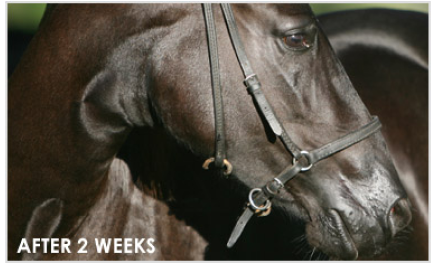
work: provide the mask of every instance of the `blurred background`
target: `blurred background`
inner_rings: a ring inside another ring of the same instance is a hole
[[[8,3],[8,72],[8,76],[10,76],[27,46],[37,29],[45,9],[46,4],[34,4],[12,3]],[[329,4],[311,4],[313,11],[318,15],[323,13],[354,9],[381,8],[408,10],[428,13],[428,4],[426,3],[415,4],[393,3],[357,3],[347,4],[343,3]]]

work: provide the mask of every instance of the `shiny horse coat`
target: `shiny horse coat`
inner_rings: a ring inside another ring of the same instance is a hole
[[[9,82],[8,259],[24,258],[15,252],[21,237],[69,237],[75,244],[80,237],[128,237],[153,235],[159,245],[154,254],[40,254],[23,256],[44,259],[302,259],[307,251],[289,250],[302,235],[302,245],[309,243],[312,254],[321,252],[333,258],[349,259],[379,255],[411,219],[407,196],[398,178],[381,133],[321,162],[311,170],[287,183],[284,191],[277,196],[270,217],[252,220],[234,248],[226,249],[225,244],[250,188],[265,184],[293,161],[285,149],[271,136],[241,82],[243,78],[222,18],[216,14],[222,79],[227,155],[235,168],[228,179],[215,172],[202,170],[200,164],[214,152],[214,120],[204,19],[200,4],[147,4],[143,5],[58,5],[49,8],[34,39]],[[370,114],[358,96],[307,5],[232,4],[243,43],[253,67],[264,86],[264,90],[284,128],[292,134],[296,143],[305,149],[314,149],[370,122]],[[309,48],[295,49],[283,38],[305,38],[307,26],[315,26],[314,45]]]

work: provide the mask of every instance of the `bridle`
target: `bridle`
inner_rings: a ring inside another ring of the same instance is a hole
[[[365,139],[376,132],[381,128],[381,123],[375,115],[370,122],[362,127],[343,136],[336,140],[316,149],[309,151],[302,150],[293,142],[281,123],[276,116],[271,106],[262,91],[260,82],[254,73],[247,57],[240,37],[238,31],[230,4],[221,4],[222,9],[231,41],[241,68],[245,77],[244,83],[247,88],[248,93],[252,96],[257,105],[262,118],[264,118],[275,135],[280,138],[286,149],[293,157],[293,163],[287,167],[277,176],[271,181],[261,188],[255,188],[250,191],[247,205],[243,213],[239,218],[237,223],[233,230],[226,247],[231,248],[236,242],[251,217],[255,214],[262,216],[268,215],[271,208],[271,201],[285,185],[289,181],[301,172],[310,170],[317,162],[345,149]],[[217,37],[212,4],[202,4],[205,18],[208,43],[214,105],[215,123],[215,155],[204,162],[203,168],[208,170],[210,163],[214,163],[215,167],[224,169],[224,174],[229,175],[232,170],[231,164],[226,158],[223,105],[220,80]]]

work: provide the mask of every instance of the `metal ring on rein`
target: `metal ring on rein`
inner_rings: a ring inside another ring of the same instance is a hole
[[[267,199],[264,205],[260,206],[257,206],[254,202],[253,198],[253,194],[256,192],[259,192],[263,190],[259,188],[254,188],[250,191],[248,199],[251,207],[252,205],[252,207],[260,212],[267,210],[271,208],[271,201]]]
[[[305,157],[309,164],[305,167],[301,168],[301,170],[302,172],[307,171],[311,169],[313,165],[312,159],[309,152],[302,150],[301,153],[302,156]],[[294,165],[297,160],[294,157],[293,159],[293,163]]]
[[[233,167],[231,163],[226,159],[223,160],[223,161],[225,169],[223,174],[227,176],[230,175],[233,169]],[[202,166],[203,169],[207,170],[209,169],[209,165],[215,161],[215,158],[213,157],[206,159]]]

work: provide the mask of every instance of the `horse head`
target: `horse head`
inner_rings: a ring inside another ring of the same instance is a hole
[[[357,94],[308,6],[304,5],[244,5],[234,5],[234,13],[241,38],[249,60],[263,86],[263,90],[284,128],[300,148],[310,150],[326,144],[341,136],[370,122],[370,114]],[[321,162],[308,171],[300,174],[286,184],[284,189],[273,202],[273,209],[283,209],[290,217],[297,216],[306,222],[306,232],[309,243],[332,257],[351,259],[378,254],[395,235],[409,224],[411,217],[409,205],[381,134],[377,133],[367,139]],[[199,7],[191,8],[179,19],[186,30],[170,30],[155,44],[150,57],[151,73],[149,77],[151,85],[147,89],[154,110],[165,128],[196,155],[206,157],[213,155],[215,134],[213,102],[205,27]],[[242,184],[246,190],[264,185],[292,163],[292,158],[268,126],[243,85],[244,78],[232,46],[223,17],[217,7],[215,11],[220,67],[227,158],[234,167],[228,184]]]

